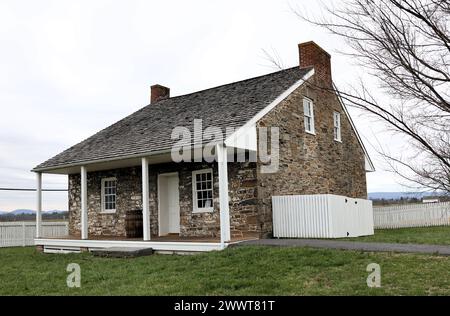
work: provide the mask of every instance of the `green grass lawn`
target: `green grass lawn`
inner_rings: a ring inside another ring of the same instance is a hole
[[[0,295],[176,295],[408,295],[450,295],[450,257],[403,254],[377,253],[367,253],[348,251],[299,248],[249,247],[230,248],[224,251],[187,256],[173,255],[157,255],[132,259],[110,259],[94,257],[89,254],[56,255],[37,253],[34,248],[18,248],[0,249]],[[71,289],[66,286],[67,273],[66,268],[69,263],[78,263],[81,267],[81,289]],[[377,263],[381,266],[382,288],[368,288],[366,284],[368,273],[365,269],[369,263]]]
[[[402,243],[421,244],[450,245],[450,226],[442,226],[438,227],[414,228],[388,229],[375,230],[375,235],[356,238],[345,238],[341,240],[346,240],[370,242]]]

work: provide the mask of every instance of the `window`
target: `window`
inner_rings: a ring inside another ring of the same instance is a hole
[[[213,176],[212,169],[208,169],[206,170],[195,171],[192,173],[193,185],[193,212],[213,212]]]
[[[116,178],[104,178],[106,179],[102,179],[102,212],[109,213],[114,213],[116,210],[116,198],[117,182]]]
[[[339,112],[335,112],[333,113],[334,127],[334,140],[339,141],[341,141],[341,125],[340,114]]]
[[[304,98],[303,101],[304,117],[305,131],[312,134],[315,134],[314,119],[314,110],[313,103],[311,100]]]

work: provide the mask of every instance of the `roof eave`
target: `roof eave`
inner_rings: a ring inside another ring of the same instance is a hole
[[[242,126],[236,130],[236,131],[226,138],[225,142],[226,144],[237,135],[246,129],[247,129],[254,125],[266,115],[274,108],[283,101],[313,76],[315,72],[312,67],[304,76],[285,91],[267,106],[259,112],[247,122]]]
[[[359,143],[364,152],[365,156],[365,166],[366,172],[375,172],[376,170],[368,152],[352,119],[345,104],[342,99],[341,95],[339,93],[335,84],[333,82],[333,86],[336,92],[336,94],[341,105],[344,110],[346,115],[348,118],[353,129],[354,130]]]
[[[66,164],[44,167],[39,168],[38,166],[32,169],[31,172],[46,172],[75,167],[79,167],[92,164],[108,162],[122,160],[147,157],[170,153],[172,149],[167,149],[163,150],[157,151],[135,154],[131,155],[114,157],[99,159],[82,161]]]

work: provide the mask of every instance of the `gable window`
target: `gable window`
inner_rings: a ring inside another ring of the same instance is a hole
[[[192,173],[193,185],[193,212],[213,212],[213,176],[212,169],[206,169],[204,170],[195,171]]]
[[[117,179],[115,178],[105,178],[103,179],[102,180],[102,212],[107,213],[114,213],[116,210],[116,203]]]
[[[334,127],[334,140],[340,142],[341,140],[341,121],[340,114],[339,112],[335,112],[333,113]]]
[[[314,108],[312,100],[305,98],[303,99],[304,119],[305,131],[311,134],[315,134],[314,119]]]

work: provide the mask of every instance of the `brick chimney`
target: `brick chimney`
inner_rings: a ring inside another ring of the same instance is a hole
[[[154,85],[152,86],[151,87],[151,103],[154,103],[160,100],[170,98],[170,89],[166,87],[159,85]]]
[[[298,46],[299,50],[300,68],[314,67],[316,83],[325,87],[328,88],[332,87],[331,66],[331,55],[324,50],[318,45],[315,42],[311,41],[310,42],[300,43]]]

